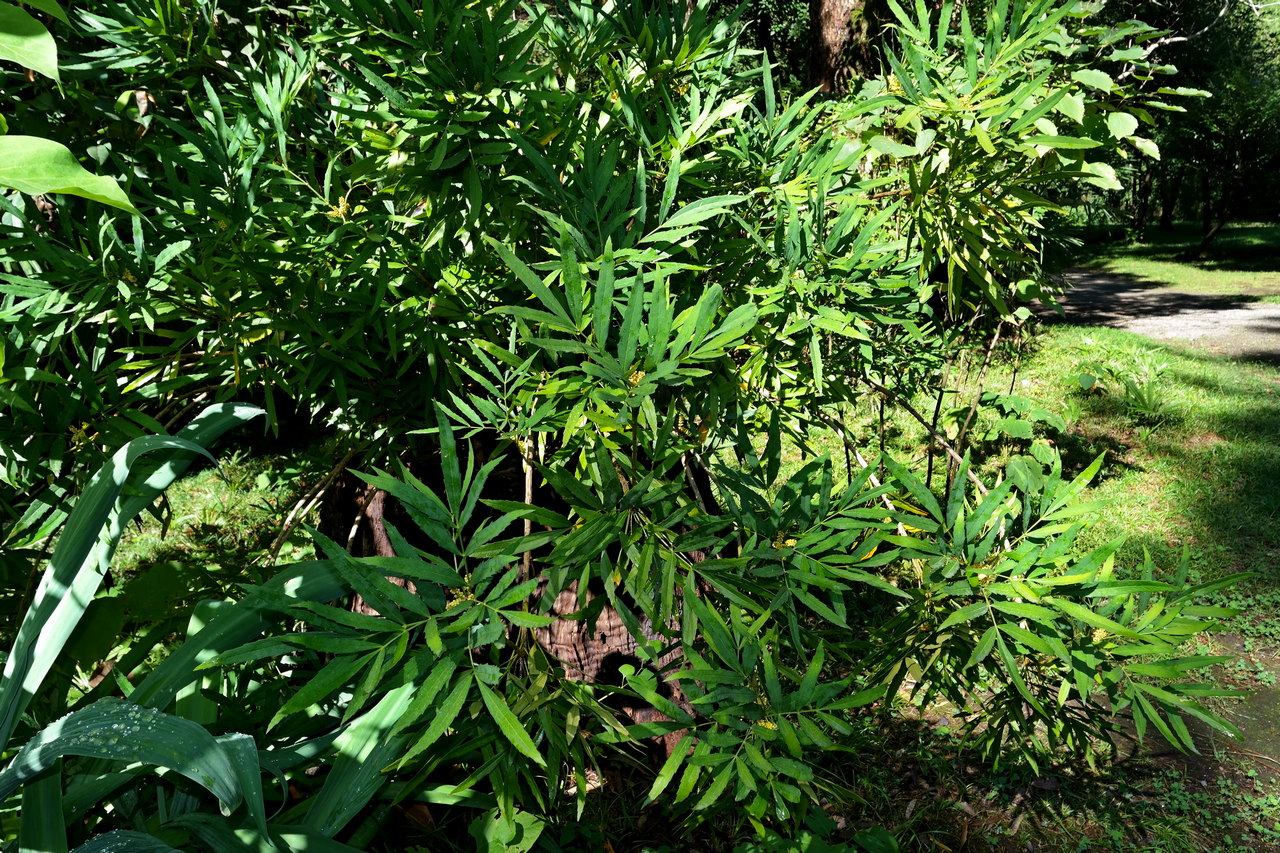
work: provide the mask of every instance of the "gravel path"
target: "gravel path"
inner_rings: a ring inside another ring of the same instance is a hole
[[[1259,302],[1257,296],[1248,294],[1230,295],[1199,294],[1171,289],[1128,276],[1098,273],[1074,268],[1065,273],[1071,285],[1062,301],[1066,316],[1043,314],[1047,322],[1066,322],[1076,325],[1098,325],[1127,330],[1158,340],[1181,343],[1210,352],[1253,360],[1280,363],[1280,304]]]

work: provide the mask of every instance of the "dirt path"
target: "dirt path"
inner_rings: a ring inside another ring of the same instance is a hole
[[[1071,285],[1062,301],[1066,319],[1052,314],[1042,314],[1048,322],[1066,322],[1078,325],[1099,325],[1126,330],[1158,340],[1187,344],[1205,351],[1253,360],[1280,363],[1280,304],[1264,303],[1255,294],[1217,295],[1180,291],[1129,276],[1103,273],[1077,268],[1065,273]]]

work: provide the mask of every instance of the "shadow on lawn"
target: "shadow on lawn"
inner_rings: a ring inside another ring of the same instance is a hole
[[[1164,317],[1193,312],[1218,311],[1243,308],[1261,300],[1261,295],[1245,294],[1199,294],[1173,290],[1161,283],[1127,274],[1085,268],[1070,271],[1071,286],[1062,299],[1063,314],[1042,308],[1038,313],[1045,323],[1090,326],[1122,327],[1126,322],[1147,317]]]
[[[892,830],[904,850],[961,850],[994,853],[1098,848],[1073,846],[1084,839],[1103,842],[1102,849],[1156,849],[1169,853],[1208,849],[1189,827],[1231,822],[1230,816],[1213,815],[1209,803],[1180,799],[1188,810],[1178,815],[1170,806],[1170,785],[1217,789],[1226,766],[1204,757],[1215,754],[1209,737],[1193,724],[1192,733],[1203,755],[1183,755],[1149,731],[1145,746],[1139,748],[1122,736],[1118,743],[1118,762],[1099,761],[1096,773],[1079,760],[1045,765],[1038,774],[1024,767],[992,768],[945,730],[946,719],[895,718],[882,723],[874,756],[836,772],[838,782],[861,800],[862,817]]]
[[[1204,381],[1201,377],[1178,371],[1172,377],[1175,382],[1202,387],[1207,393],[1237,398],[1238,405],[1220,406],[1196,419],[1196,430],[1178,443],[1165,443],[1157,450],[1176,472],[1170,497],[1210,544],[1221,547],[1232,568],[1258,572],[1267,583],[1280,583],[1280,463],[1280,380],[1259,383],[1255,392],[1240,384],[1227,388]],[[1191,356],[1203,360],[1221,360],[1203,356]]]

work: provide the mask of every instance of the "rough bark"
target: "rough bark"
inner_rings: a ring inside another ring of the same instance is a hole
[[[825,92],[842,92],[847,90],[851,78],[872,76],[877,72],[876,46],[883,27],[876,0],[810,0],[810,30],[811,34],[810,67],[811,84]]]
[[[638,642],[628,631],[616,609],[605,604],[595,620],[561,618],[549,626],[535,630],[535,638],[548,653],[562,664],[568,679],[606,685],[622,686],[621,666],[630,665],[638,669],[643,665],[637,652]],[[678,648],[658,658],[653,667],[660,677],[659,688],[661,694],[690,713],[691,707],[676,681],[663,676],[670,670],[677,667],[682,657]],[[564,617],[587,608],[601,593],[588,589],[582,595],[576,581],[558,594],[552,609],[552,615]],[[617,709],[637,723],[668,721],[668,717],[652,707],[623,705]],[[664,754],[669,755],[683,736],[683,732],[672,732],[661,739]],[[642,623],[645,640],[666,641],[651,624]]]
[[[321,508],[320,530],[355,556],[397,556],[386,530],[384,522],[390,520],[397,507],[395,501],[383,490],[375,488],[348,473],[343,471]],[[380,615],[357,594],[351,604],[351,611],[368,615]],[[417,589],[411,582],[392,576],[388,580],[411,591]],[[403,524],[396,524],[397,529],[406,530]]]
[[[1162,231],[1167,231],[1173,228],[1178,201],[1180,197],[1185,174],[1184,169],[1180,169],[1170,177],[1168,167],[1162,169],[1160,185],[1161,195],[1161,205],[1158,228]]]
[[[638,645],[613,607],[597,602],[598,616],[594,620],[568,618],[591,604],[603,591],[589,589],[581,596],[576,582],[558,594],[550,614],[561,618],[551,625],[534,631],[535,640],[555,659],[563,665],[568,679],[617,686],[623,685],[620,668],[628,664],[637,668],[644,666],[637,652]],[[393,497],[345,472],[336,479],[321,508],[320,530],[355,556],[397,556],[385,529],[384,521],[389,521],[403,534],[413,540],[413,524]],[[648,665],[658,673],[661,693],[687,711],[692,710],[678,683],[664,676],[681,664],[678,648]],[[497,484],[499,496],[533,502],[529,489],[532,482],[520,467],[496,471],[490,482]],[[637,724],[670,720],[653,707],[623,705],[613,708]],[[696,462],[688,473],[704,509],[715,508],[706,473]],[[677,732],[655,741],[660,754],[669,755],[684,733]],[[360,596],[353,597],[351,610],[370,615],[379,615]],[[665,640],[652,625],[641,623],[645,640]],[[391,576],[390,581],[413,590],[413,584]],[[536,571],[536,563],[523,568]]]

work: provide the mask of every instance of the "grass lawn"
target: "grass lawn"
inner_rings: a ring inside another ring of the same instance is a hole
[[[1202,236],[1197,225],[1181,224],[1169,231],[1149,230],[1149,242],[1094,248],[1083,265],[1087,270],[1128,277],[1161,287],[1208,295],[1241,295],[1259,301],[1280,302],[1280,225],[1242,224],[1227,227],[1216,238],[1200,260],[1193,262],[1179,260],[1179,255],[1199,245]]]

